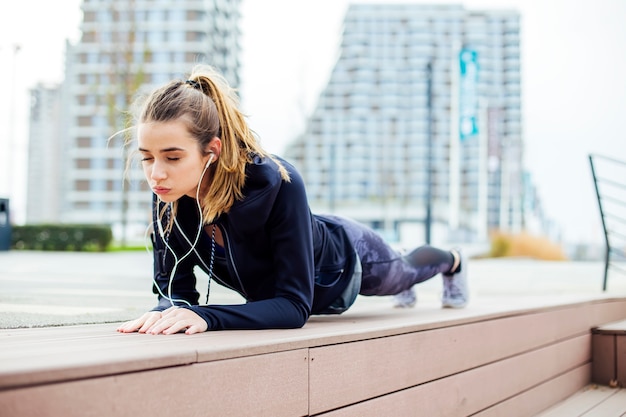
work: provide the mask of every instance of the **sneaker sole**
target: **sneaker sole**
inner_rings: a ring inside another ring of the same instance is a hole
[[[417,303],[412,303],[410,304],[394,304],[394,306],[393,307],[397,309],[405,309],[414,308],[416,304]]]
[[[467,303],[468,302],[463,302],[465,303],[459,304],[443,303],[442,306],[442,308],[459,309],[466,307]]]

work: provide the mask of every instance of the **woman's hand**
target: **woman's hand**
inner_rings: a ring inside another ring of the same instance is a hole
[[[127,333],[138,331],[139,333],[158,334],[173,334],[185,330],[185,334],[192,334],[207,331],[207,322],[191,310],[174,306],[162,312],[156,312],[154,311],[146,313],[139,318],[135,320],[124,323],[117,330],[118,332]]]
[[[126,322],[120,325],[117,329],[118,332],[125,333],[130,333],[138,331],[140,333],[146,333],[149,328],[153,325],[161,318],[163,313],[159,311],[151,311],[144,314],[137,319]]]
[[[175,307],[170,307],[162,313],[162,317],[147,330],[146,333],[155,334],[173,334],[184,330],[186,334],[193,334],[206,331],[208,327],[206,321],[190,309]]]

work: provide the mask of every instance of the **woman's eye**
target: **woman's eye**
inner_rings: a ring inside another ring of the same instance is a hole
[[[149,157],[145,157],[140,160],[143,162],[148,161],[153,159]]]
[[[181,159],[177,157],[176,157],[168,157],[167,159],[170,161],[177,161]]]

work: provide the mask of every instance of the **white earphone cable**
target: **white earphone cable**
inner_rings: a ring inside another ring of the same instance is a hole
[[[189,306],[192,306],[187,300],[181,299],[172,299],[172,290],[173,278],[176,272],[179,263],[193,252],[196,252],[195,248],[198,242],[202,232],[204,224],[203,214],[199,199],[199,193],[203,178],[213,159],[213,153],[211,153],[208,161],[203,170],[197,185],[196,194],[196,202],[199,214],[199,221],[198,230],[193,243],[190,240],[185,234],[177,221],[176,216],[174,216],[174,223],[181,234],[190,246],[190,248],[182,257],[178,258],[176,254],[169,244],[164,232],[160,219],[156,221],[159,234],[165,245],[167,250],[171,252],[175,262],[169,277],[167,291],[168,295],[163,294],[162,290],[156,282],[153,274],[152,280],[161,296],[169,301],[172,306],[174,306],[176,302],[181,302]],[[167,203],[169,204],[168,210],[171,212],[171,203]]]

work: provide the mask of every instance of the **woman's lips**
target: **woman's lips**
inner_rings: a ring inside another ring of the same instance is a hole
[[[154,187],[153,189],[154,193],[158,195],[162,195],[167,194],[170,190],[169,188],[163,187]]]

